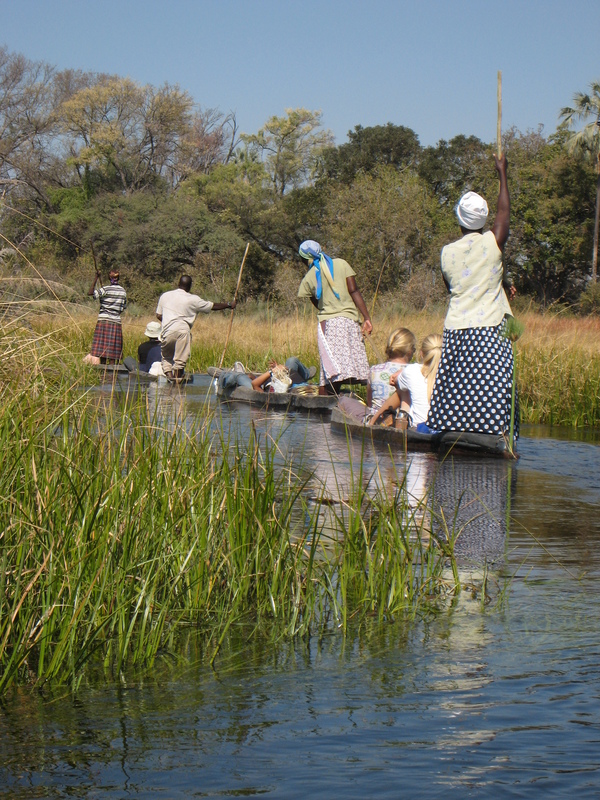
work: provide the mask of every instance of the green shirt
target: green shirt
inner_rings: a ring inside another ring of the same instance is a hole
[[[327,277],[323,276],[323,270],[329,270],[328,266],[323,263],[321,270],[322,295],[318,302],[318,320],[320,321],[336,317],[344,317],[359,322],[359,313],[347,288],[346,277],[353,277],[356,273],[344,259],[334,258],[333,263],[333,287],[339,296],[339,299],[335,297]],[[298,297],[305,298],[316,297],[317,284],[316,277],[316,269],[313,265],[302,280],[298,292]]]

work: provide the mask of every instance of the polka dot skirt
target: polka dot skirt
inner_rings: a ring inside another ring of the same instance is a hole
[[[510,428],[510,419],[513,365],[512,343],[502,336],[504,322],[497,326],[454,330],[444,329],[442,355],[433,392],[427,424],[433,430],[446,430],[508,435]],[[515,403],[515,440],[519,434],[518,396]]]

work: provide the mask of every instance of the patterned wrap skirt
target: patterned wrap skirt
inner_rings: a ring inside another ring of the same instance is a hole
[[[91,355],[101,358],[113,361],[120,361],[123,353],[123,346],[122,327],[120,323],[104,320],[98,320],[94,333],[91,351]]]
[[[511,398],[514,365],[512,343],[502,335],[505,325],[504,321],[497,326],[452,330],[444,329],[442,354],[433,391],[427,424],[432,429],[508,435],[510,430]],[[518,397],[515,396],[514,438],[518,438],[519,424]]]
[[[346,317],[334,317],[319,323],[320,381],[320,386],[324,386],[331,382],[340,382],[355,381],[366,382],[369,376],[370,368],[359,323]]]

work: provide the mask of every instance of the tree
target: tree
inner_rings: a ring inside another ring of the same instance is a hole
[[[420,153],[420,146],[417,134],[412,129],[390,123],[364,128],[357,124],[353,131],[348,132],[349,141],[336,148],[329,148],[323,151],[321,168],[325,177],[350,184],[359,173],[374,173],[380,166],[390,166],[401,168],[414,162]]]
[[[474,136],[467,137],[461,134],[448,141],[440,140],[435,147],[428,147],[423,150],[419,159],[418,170],[419,174],[428,184],[442,205],[455,205],[465,191],[473,190],[484,194],[484,177],[490,174],[491,147]]]
[[[46,162],[49,146],[49,141],[56,132],[53,121],[52,84],[54,77],[54,69],[43,62],[33,62],[20,55],[11,53],[4,47],[0,47],[0,184],[4,195],[22,193],[22,187],[33,188],[36,193],[41,194],[40,168]]]
[[[321,123],[321,112],[300,108],[286,110],[286,117],[271,117],[256,135],[242,135],[242,140],[246,145],[251,155],[255,154],[263,161],[270,176],[272,190],[275,196],[282,197],[288,189],[301,187],[314,172],[321,150],[333,143],[333,137],[329,131],[319,130]]]
[[[564,131],[546,140],[539,131],[522,134],[513,129],[505,133],[503,140],[509,166],[509,185],[511,197],[511,233],[504,252],[505,264],[512,274],[519,292],[535,296],[544,305],[557,301],[576,301],[585,283],[585,277],[589,270],[589,247],[591,243],[590,215],[594,204],[589,164],[567,152],[563,142],[568,134]],[[489,194],[491,220],[495,216],[494,196]]]
[[[322,243],[331,253],[347,259],[360,272],[360,285],[374,292],[381,274],[380,291],[397,289],[400,283],[412,276],[416,270],[425,268],[437,270],[439,261],[439,241],[434,223],[439,208],[422,180],[412,171],[399,172],[391,167],[383,167],[375,174],[358,175],[351,186],[331,185]]]
[[[182,138],[179,148],[179,152],[176,164],[181,182],[193,174],[207,174],[216,166],[220,164],[226,164],[233,158],[235,149],[238,143],[238,131],[236,118],[234,113],[225,116],[216,109],[199,110],[194,116],[189,132]]]
[[[57,112],[63,131],[70,139],[70,160],[85,188],[92,173],[97,172],[102,178],[106,188],[117,188],[129,193],[155,184],[158,178],[165,178],[171,183],[175,182],[176,165],[179,144],[184,137],[190,134],[191,125],[192,99],[186,92],[166,84],[158,90],[151,86],[140,86],[130,79],[104,76],[96,85],[84,88],[63,102]]]
[[[574,96],[574,106],[562,108],[560,115],[566,128],[573,131],[567,140],[566,145],[570,152],[578,153],[583,157],[595,162],[596,170],[596,195],[591,280],[595,283],[597,279],[598,247],[600,220],[600,81],[595,81],[590,84],[591,93],[585,93],[578,92]],[[585,120],[592,118],[580,131],[573,130],[575,123]]]

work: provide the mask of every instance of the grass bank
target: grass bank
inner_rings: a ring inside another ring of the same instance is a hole
[[[112,677],[131,666],[149,668],[158,656],[177,653],[179,635],[192,629],[203,639],[208,659],[216,659],[227,631],[235,624],[269,637],[306,637],[332,629],[343,632],[363,619],[391,620],[441,611],[460,589],[451,543],[439,543],[425,535],[401,485],[394,495],[367,496],[359,474],[352,494],[324,524],[320,497],[304,499],[305,480],[288,465],[276,466],[277,442],[227,439],[209,416],[199,418],[196,429],[170,429],[139,399],[95,395],[61,366],[77,362],[73,331],[69,329],[71,348],[58,346],[53,337],[13,331],[3,337],[4,348],[13,347],[10,369],[0,375],[0,442],[6,456],[0,479],[0,694],[19,682],[38,686],[68,684],[75,690],[90,664],[99,665]]]
[[[518,314],[525,326],[525,332],[515,347],[522,422],[575,426],[600,426],[600,319],[594,316],[580,317],[529,312]],[[307,363],[318,364],[314,314],[308,306],[301,306],[296,313],[280,316],[275,310],[267,306],[250,314],[242,308],[236,314],[224,364],[240,360],[250,368],[262,371],[271,357],[282,361],[290,355],[298,355]],[[62,313],[60,325],[52,315],[38,315],[34,324],[39,334],[50,335],[59,355],[63,354],[70,369],[81,370],[73,363],[72,355],[83,356],[90,347],[96,316],[79,312],[70,318]],[[443,331],[443,318],[441,314],[406,312],[383,299],[373,318],[374,324],[373,345],[367,345],[369,360],[374,364],[383,353],[388,334],[400,325],[410,328],[420,341],[427,333]],[[220,361],[229,322],[229,313],[213,313],[198,318],[194,327],[194,337],[190,367],[194,371],[202,371]],[[143,330],[150,317],[131,320],[125,316],[124,327],[126,355],[136,355],[138,344],[144,339]]]

